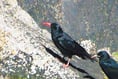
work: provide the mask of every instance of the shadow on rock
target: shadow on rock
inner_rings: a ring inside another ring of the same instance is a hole
[[[93,77],[87,72],[85,70],[78,67],[76,63],[76,65],[74,65],[71,63],[69,63],[69,67],[70,66],[75,69],[82,73],[86,74],[87,75],[83,76],[83,78],[92,79],[96,79]],[[58,59],[59,61],[63,63],[67,63],[67,61],[63,58],[54,52],[49,48],[45,47],[47,46],[42,45],[48,53],[52,55],[53,57]]]

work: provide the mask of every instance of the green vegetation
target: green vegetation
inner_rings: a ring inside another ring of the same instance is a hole
[[[108,79],[106,75],[105,75],[104,79]]]
[[[115,53],[112,53],[113,58],[118,61],[118,52],[113,52]]]

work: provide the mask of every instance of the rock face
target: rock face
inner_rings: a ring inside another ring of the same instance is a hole
[[[69,68],[65,69],[62,67],[62,63],[53,57],[56,57],[57,55],[53,56],[48,52],[47,51],[50,50],[56,53],[61,57],[61,55],[60,53],[55,46],[54,46],[50,37],[50,33],[48,31],[44,30],[39,27],[38,26],[31,16],[19,6],[16,0],[1,0],[0,3],[0,74],[4,76],[9,75],[18,75],[22,77],[25,77],[35,79],[79,79],[85,79],[82,77],[88,77],[89,79],[93,79],[92,77],[96,78],[97,79],[101,79],[103,78],[99,67],[97,63],[92,63],[89,61],[78,60],[76,57],[72,60]],[[46,51],[45,49],[42,45],[44,45],[48,48],[50,48]],[[76,64],[79,63],[81,64]]]
[[[110,49],[112,52],[116,52],[118,48],[118,39],[117,34],[118,24],[118,9],[117,4],[118,6],[118,1],[116,0],[106,0],[108,1],[102,0],[98,1],[98,0],[66,0],[62,0],[63,12],[64,19],[64,23],[63,28],[73,37],[78,40],[83,39],[89,39],[94,41],[97,47],[97,49],[100,49],[106,47],[110,47]]]
[[[117,28],[118,22],[118,7],[117,9],[118,1],[116,0],[106,0],[108,1],[103,0],[99,1],[95,0],[74,0],[45,0],[47,1],[41,0],[18,0],[19,5],[32,16],[35,21],[40,25],[40,22],[44,21],[44,20],[53,22],[56,21],[58,22],[63,26],[61,27],[75,39],[78,40],[93,40],[95,43],[97,47],[97,49],[100,49],[105,47],[109,47],[111,51],[112,52],[116,52],[118,48],[118,41],[117,32],[118,26]],[[44,27],[38,26],[42,28]]]

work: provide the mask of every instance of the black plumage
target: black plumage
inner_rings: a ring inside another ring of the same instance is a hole
[[[101,67],[104,72],[108,77],[110,79],[118,79],[118,63],[105,51],[100,51],[98,54],[100,67]]]
[[[66,33],[64,32],[63,31],[59,24],[55,23],[50,23],[52,24],[47,23],[50,24],[48,26],[52,27],[51,28],[51,33],[52,39],[57,48],[59,49],[64,56],[65,57],[69,57],[67,58],[71,59],[73,55],[76,55],[82,58],[83,59],[89,59],[93,61],[94,60],[90,57],[92,56],[88,54],[87,51],[74,40]],[[42,23],[45,25],[46,25],[48,24],[46,23]],[[70,60],[69,59],[67,64],[68,65]]]

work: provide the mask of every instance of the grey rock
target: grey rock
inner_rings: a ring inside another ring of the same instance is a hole
[[[72,61],[71,61],[70,65],[71,66],[66,69],[65,70],[62,66],[62,63],[45,50],[45,48],[41,45],[44,45],[55,53],[62,57],[61,53],[58,50],[52,42],[50,33],[49,32],[45,30],[40,28],[30,15],[18,5],[17,0],[1,0],[0,3],[0,47],[0,73],[5,76],[6,75],[12,75],[17,74],[21,76],[27,76],[28,79],[31,78],[33,77],[31,76],[40,77],[46,79],[84,79],[83,77],[87,75],[90,76],[92,76],[98,79],[102,79],[103,78],[101,75],[100,69],[97,63],[91,63],[90,61],[86,61],[76,58],[78,57],[73,57]],[[46,0],[48,1],[50,0]]]

